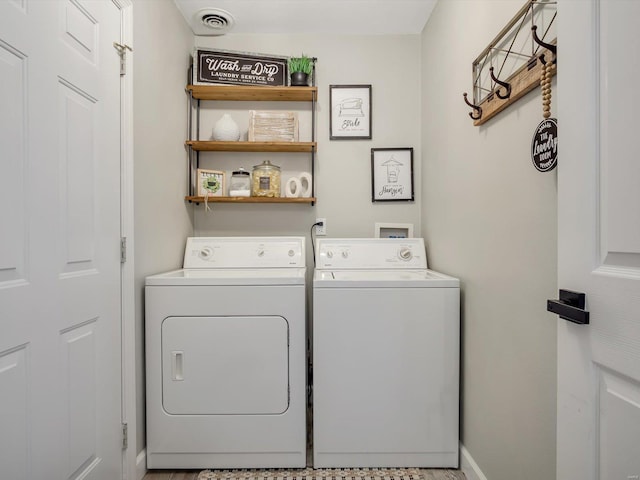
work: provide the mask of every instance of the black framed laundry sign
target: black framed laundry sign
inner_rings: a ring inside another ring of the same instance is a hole
[[[194,85],[219,84],[277,86],[286,86],[288,77],[287,70],[287,57],[283,57],[237,52],[196,49],[194,53]]]
[[[535,130],[531,145],[531,157],[535,168],[541,172],[547,172],[552,170],[556,167],[558,154],[557,145],[558,141],[557,120],[553,118],[547,118],[541,122]]]

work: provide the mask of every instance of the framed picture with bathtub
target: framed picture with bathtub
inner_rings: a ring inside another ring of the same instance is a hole
[[[372,92],[371,85],[329,85],[330,117],[330,140],[347,140],[372,139]]]
[[[371,155],[372,177],[372,202],[391,201],[414,201],[413,160],[413,148],[371,148]]]

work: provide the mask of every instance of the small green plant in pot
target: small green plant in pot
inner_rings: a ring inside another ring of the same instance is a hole
[[[303,54],[301,57],[290,57],[288,60],[288,66],[291,79],[291,86],[307,86],[309,75],[311,75],[313,68],[313,63],[311,58]]]

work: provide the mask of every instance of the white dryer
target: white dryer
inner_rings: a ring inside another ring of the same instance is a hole
[[[313,291],[313,462],[315,468],[343,467],[458,467],[459,383],[459,280],[427,269],[426,253],[423,240],[419,238],[405,239],[321,239],[317,241]]]
[[[239,468],[304,467],[306,463],[306,402],[305,255],[303,237],[195,237],[187,239],[183,269],[146,278],[146,360],[147,468]]]

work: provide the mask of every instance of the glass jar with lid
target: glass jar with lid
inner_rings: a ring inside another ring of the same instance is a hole
[[[250,173],[246,170],[241,167],[239,169],[232,172],[229,190],[229,196],[249,196],[250,194],[251,183],[250,180]]]
[[[281,174],[280,167],[272,164],[269,160],[265,160],[262,164],[253,167],[252,184],[251,195],[259,197],[280,197],[280,180]]]

